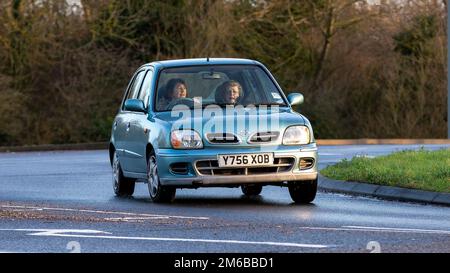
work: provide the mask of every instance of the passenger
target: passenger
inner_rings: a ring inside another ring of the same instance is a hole
[[[217,89],[215,97],[216,99],[216,103],[227,104],[235,104],[239,101],[240,97],[242,100],[243,94],[243,90],[241,85],[236,81],[230,80],[220,85]]]
[[[187,97],[187,86],[184,80],[183,80],[179,78],[176,78],[169,80],[167,84],[166,85],[165,91],[162,98],[160,100],[158,109],[162,110],[166,108],[171,102],[178,99],[182,99]]]

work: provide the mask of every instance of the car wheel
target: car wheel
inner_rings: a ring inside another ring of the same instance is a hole
[[[147,165],[147,176],[148,188],[151,200],[158,203],[169,203],[174,201],[176,193],[176,188],[172,187],[162,186],[160,183],[158,172],[158,168],[155,154],[150,154]]]
[[[241,189],[244,195],[248,196],[252,196],[259,195],[261,193],[262,189],[262,185],[243,185],[242,184]]]
[[[116,151],[114,151],[112,167],[113,180],[112,178],[114,193],[118,196],[131,196],[134,192],[135,184],[135,180],[124,176],[121,167]]]
[[[304,204],[312,202],[315,198],[317,191],[317,179],[314,180],[290,182],[288,186],[290,195],[292,199],[295,203],[300,203]]]

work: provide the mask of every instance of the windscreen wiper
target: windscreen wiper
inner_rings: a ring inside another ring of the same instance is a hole
[[[262,102],[264,103],[250,104],[245,105],[245,107],[250,106],[248,105],[261,106],[274,106],[272,105],[281,106],[288,106],[284,103],[268,102]]]

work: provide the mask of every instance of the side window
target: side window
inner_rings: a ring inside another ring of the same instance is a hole
[[[141,82],[142,79],[144,75],[144,71],[140,71],[136,76],[134,81],[132,85],[128,94],[127,99],[136,98],[137,98],[138,93]]]
[[[127,93],[126,97],[124,101],[124,103],[127,99],[136,98],[137,98],[137,93],[139,90],[140,84],[142,80],[144,73],[144,71],[141,71],[136,74],[132,81],[131,85],[128,90]],[[122,108],[123,110],[123,106],[122,104]]]
[[[146,108],[148,105],[148,99],[150,91],[150,87],[152,80],[153,76],[153,72],[152,70],[148,70],[145,76],[138,98],[139,99],[143,101]]]

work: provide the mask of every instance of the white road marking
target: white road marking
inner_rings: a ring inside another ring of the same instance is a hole
[[[445,234],[450,235],[450,231],[448,230],[440,230],[420,229],[400,228],[377,227],[356,226],[342,226],[345,228],[358,229],[362,230],[377,231],[387,231],[396,232],[417,233],[424,233],[441,234]]]
[[[36,233],[32,233],[27,235],[44,236],[53,236],[58,234],[71,233],[95,234],[113,234],[111,233],[102,231],[86,229],[0,229],[0,231],[15,231],[34,232],[38,232]]]
[[[314,230],[335,231],[352,231],[371,232],[375,232],[396,233],[412,233],[437,234],[450,235],[450,231],[442,230],[432,230],[416,229],[394,228],[367,227],[353,226],[344,226],[340,227],[296,227],[300,229],[310,230]]]
[[[321,160],[320,159],[319,164],[322,163],[336,163],[341,161],[341,159],[331,159],[327,160]]]
[[[34,211],[43,211],[43,209],[11,209],[10,211],[18,212],[22,212],[31,211],[29,210]]]
[[[314,244],[289,243],[285,242],[256,241],[227,240],[209,239],[178,238],[160,237],[133,237],[123,236],[101,235],[85,235],[90,233],[101,234],[112,234],[106,232],[94,230],[70,229],[0,229],[0,231],[19,231],[32,232],[26,235],[37,236],[68,237],[77,238],[109,239],[122,240],[131,240],[154,241],[183,242],[206,243],[233,244],[263,245],[286,247],[311,248],[328,248],[328,245]],[[68,233],[84,233],[82,234],[66,234]]]
[[[120,212],[114,211],[93,210],[81,209],[64,208],[46,207],[21,206],[16,205],[12,206],[13,205],[2,205],[1,207],[3,208],[18,209],[39,210],[58,211],[83,212],[87,213],[108,214],[124,215],[129,216],[145,217],[154,219],[169,218],[183,219],[200,220],[209,220],[209,217],[182,216],[172,215],[147,214],[139,213]]]
[[[161,216],[157,217],[122,217],[104,218],[104,219],[108,221],[125,222],[142,222],[146,220],[166,219],[170,219],[170,217],[166,216]]]
[[[363,154],[364,155],[355,155],[355,157],[360,158],[375,158],[375,156]]]

